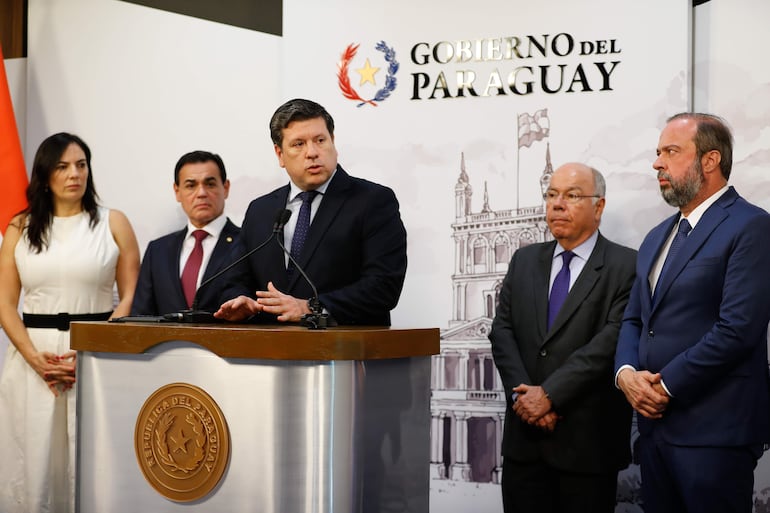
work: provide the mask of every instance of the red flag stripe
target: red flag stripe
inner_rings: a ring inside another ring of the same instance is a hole
[[[11,100],[2,52],[2,48],[0,47],[0,97],[0,184],[0,230],[4,235],[8,224],[14,215],[26,207],[27,203],[25,193],[28,182],[20,141]]]

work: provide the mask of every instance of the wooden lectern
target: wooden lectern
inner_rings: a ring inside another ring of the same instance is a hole
[[[77,508],[80,513],[175,512],[353,513],[383,511],[428,512],[430,443],[430,355],[439,353],[439,330],[362,327],[341,327],[318,331],[295,326],[212,325],[88,322],[71,324],[71,347],[78,351],[78,401]]]

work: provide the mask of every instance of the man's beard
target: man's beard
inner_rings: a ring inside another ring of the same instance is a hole
[[[658,172],[658,178],[665,178],[669,183],[668,187],[661,186],[661,191],[663,198],[669,205],[680,208],[690,203],[698,194],[705,179],[700,161],[696,159],[683,179],[677,182],[668,173],[661,171]]]

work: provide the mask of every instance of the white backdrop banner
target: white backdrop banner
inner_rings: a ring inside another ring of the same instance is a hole
[[[48,134],[65,129],[80,134],[93,149],[93,175],[104,204],[124,211],[132,222],[141,244],[184,225],[184,217],[172,194],[173,165],[181,154],[194,149],[212,150],[223,156],[232,184],[226,212],[238,224],[250,200],[288,181],[275,159],[268,131],[269,116],[279,104],[293,97],[307,97],[325,105],[334,117],[340,162],[350,173],[394,188],[408,232],[409,268],[402,298],[393,316],[395,325],[442,327],[442,353],[433,363],[431,511],[501,511],[499,442],[504,402],[486,336],[494,311],[494,296],[513,250],[548,237],[542,214],[541,190],[551,168],[578,159],[605,173],[608,189],[602,232],[611,239],[636,248],[646,231],[670,212],[659,196],[652,165],[659,132],[667,116],[688,108],[690,95],[690,1],[680,0],[511,1],[481,4],[442,0],[376,2],[345,0],[284,2],[282,38],[112,0],[29,0],[28,156]],[[622,476],[620,509],[638,512],[638,474],[633,467]],[[384,497],[382,507],[401,503],[398,497]]]
[[[350,173],[390,185],[397,191],[409,235],[409,268],[404,292],[394,321],[442,326],[442,352],[433,365],[431,475],[431,511],[500,511],[500,440],[505,401],[486,338],[494,311],[496,294],[511,255],[519,246],[547,239],[541,194],[550,170],[567,161],[583,161],[605,173],[608,188],[602,232],[610,238],[633,247],[670,211],[661,199],[652,166],[659,133],[667,116],[688,108],[690,76],[690,2],[597,1],[586,4],[563,1],[542,3],[517,1],[468,8],[456,2],[391,2],[386,9],[373,10],[354,1],[338,0],[315,6],[286,3],[282,99],[308,95],[326,106],[335,117],[340,161]],[[633,466],[620,476],[619,510],[640,512],[638,467]],[[404,498],[393,491],[381,504],[403,504]],[[328,20],[318,36],[318,19]],[[666,37],[650,37],[651,27]]]

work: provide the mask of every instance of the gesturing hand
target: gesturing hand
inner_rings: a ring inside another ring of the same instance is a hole
[[[307,304],[307,300],[299,299],[287,294],[284,294],[275,287],[272,282],[268,282],[268,291],[256,291],[257,302],[264,311],[278,316],[276,320],[284,322],[296,322],[300,321],[303,315],[311,313]]]

